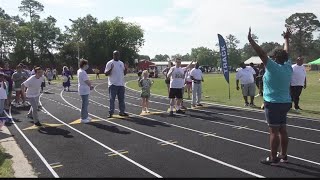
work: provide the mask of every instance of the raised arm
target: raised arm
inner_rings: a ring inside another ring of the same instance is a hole
[[[263,50],[253,39],[251,33],[251,26],[249,29],[248,38],[249,42],[262,61],[266,66],[268,59],[267,53],[263,51]]]
[[[285,40],[284,49],[288,54],[288,56],[290,51],[289,44],[289,40],[291,36],[292,32],[290,28],[287,28],[287,31],[283,33],[284,38]]]
[[[186,70],[189,69],[192,64],[193,64],[194,60],[192,60],[190,64],[186,67]]]

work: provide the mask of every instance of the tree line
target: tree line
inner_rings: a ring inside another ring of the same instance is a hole
[[[307,63],[316,59],[320,57],[320,34],[315,39],[314,35],[320,30],[320,25],[319,21],[316,16],[312,13],[297,13],[293,14],[285,20],[285,26],[290,27],[293,31],[291,42],[291,58],[294,59],[299,56],[305,57]],[[170,56],[166,54],[159,54],[150,60],[155,61],[167,61],[167,59],[172,59],[176,57],[179,57],[186,61],[190,61],[193,59],[197,59],[200,63],[202,65],[220,67],[220,55],[219,51],[214,50],[207,47],[200,47],[191,49],[191,54],[188,53],[184,55],[178,54]],[[237,67],[240,62],[243,62],[253,56],[258,56],[248,42],[241,48],[239,47],[240,41],[233,35],[231,34],[225,37],[225,38],[228,49],[229,65],[233,67]],[[284,47],[277,42],[264,42],[260,44],[264,51],[271,55],[276,48]],[[253,39],[259,44],[259,39],[256,35],[252,34]],[[140,58],[146,59],[150,59],[150,57],[145,55],[141,55]],[[216,49],[218,49],[218,44],[216,44]]]
[[[152,58],[147,55],[139,55],[139,49],[145,44],[144,31],[140,25],[133,23],[126,22],[120,17],[116,17],[111,20],[98,21],[98,19],[89,14],[84,17],[80,17],[74,20],[70,19],[71,25],[65,26],[64,30],[56,26],[57,20],[51,16],[43,18],[41,14],[44,10],[44,6],[36,0],[22,0],[18,10],[24,14],[21,18],[19,15],[9,15],[0,6],[0,62],[9,61],[11,65],[16,65],[21,62],[30,65],[40,65],[48,67],[77,66],[78,57],[88,59],[93,67],[105,64],[106,60],[112,59],[112,52],[116,49],[120,51],[122,60],[134,66],[134,59],[151,59],[154,61],[165,61],[176,57],[180,57],[184,60],[189,61],[196,58],[202,65],[215,66],[220,66],[220,56],[218,51],[213,48],[203,47],[192,48],[190,53],[183,55],[177,54],[172,56],[159,54]],[[294,30],[291,45],[293,58],[302,55],[309,61],[320,57],[320,36],[314,38],[314,34],[319,31],[320,27],[319,19],[312,13],[295,13],[285,20],[285,25],[290,27]],[[243,47],[239,47],[240,41],[233,35],[231,34],[225,37],[228,48],[229,65],[235,67],[242,61],[256,55],[254,51],[247,42]],[[283,46],[276,42],[263,42],[261,46],[266,52],[270,52],[277,47]],[[259,43],[259,38],[253,34],[253,38]]]
[[[112,52],[117,49],[121,52],[121,56],[123,61],[133,64],[135,58],[138,58],[138,52],[144,43],[144,32],[140,25],[133,23],[124,22],[122,17],[116,17],[111,20],[98,21],[98,19],[90,15],[73,20],[69,19],[72,23],[70,27],[66,26],[64,31],[59,28],[56,24],[57,20],[51,16],[45,18],[41,18],[41,14],[44,10],[44,6],[36,0],[22,0],[18,10],[23,13],[23,18],[18,15],[12,16],[8,14],[0,6],[0,62],[9,61],[11,65],[16,65],[21,62],[30,65],[40,65],[48,67],[60,67],[64,65],[77,67],[78,57],[88,59],[92,66],[104,64],[108,59],[112,59]]]

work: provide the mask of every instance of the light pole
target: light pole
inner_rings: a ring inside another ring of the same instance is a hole
[[[80,67],[80,43],[82,40],[82,38],[80,38],[77,43],[78,47],[77,45],[78,57],[78,67]],[[75,23],[75,21],[71,19],[68,20],[71,21],[73,23]]]
[[[78,41],[78,66],[80,69],[80,44],[79,46],[80,43]]]

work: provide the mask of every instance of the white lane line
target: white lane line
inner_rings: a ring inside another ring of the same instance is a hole
[[[42,107],[44,111],[46,111],[48,115],[49,115],[61,123],[73,130],[86,137],[92,141],[107,149],[115,154],[119,155],[120,156],[126,160],[139,167],[149,173],[153,175],[158,178],[162,178],[163,177],[156,173],[142,165],[127,157],[120,153],[119,153],[111,148],[102,143],[97,140],[73,127],[59,119],[53,115],[42,106],[41,100],[41,99],[42,94],[40,97],[40,104]],[[62,90],[61,94],[63,92]]]
[[[266,121],[264,120],[253,118],[246,117],[234,115],[231,114],[221,113],[209,111],[198,109],[192,109],[193,111],[197,111],[211,113],[221,115],[227,116],[240,118],[243,119],[251,120],[263,123],[267,124],[266,123]],[[318,129],[309,128],[301,126],[298,126],[287,124],[287,126],[301,129],[307,130],[320,132],[320,130]],[[149,101],[149,102],[163,105],[169,105],[167,104],[153,101]],[[137,99],[137,100],[139,99],[133,96],[125,95],[128,96],[132,99]],[[97,90],[96,92],[98,93]],[[99,94],[102,95],[104,94]]]
[[[254,118],[239,116],[231,114],[221,113],[209,111],[202,110],[196,109],[191,109],[195,111],[200,111],[204,112],[213,113],[215,114],[227,116],[240,118],[243,119],[250,120],[263,123],[266,124],[266,121],[264,120]],[[307,130],[320,132],[320,130],[318,129],[308,128],[306,127],[293,125],[287,124],[287,126],[296,128],[301,129]],[[169,105],[164,103],[158,102],[157,102],[149,100],[149,102],[159,104],[168,106]],[[94,88],[95,92],[96,92],[101,95],[107,97],[107,96],[102,93],[98,92],[96,89],[97,86],[102,85],[101,83]],[[140,100],[140,99],[133,96],[127,95],[126,96],[131,98],[132,99]],[[316,122],[320,122],[320,121],[316,121]]]
[[[190,131],[195,132],[199,134],[207,134],[217,138],[232,142],[243,145],[266,151],[269,152],[270,152],[270,150],[257,146],[249,144],[239,141],[227,138],[220,136],[215,135],[204,132],[181,126],[174,124],[161,121],[159,121],[155,119],[147,117],[141,116],[135,114],[129,113],[131,115],[135,117],[139,117],[145,119],[146,119],[157,122],[161,122],[161,123],[176,127]],[[287,156],[289,157],[306,162],[318,165],[320,165],[320,163],[318,162],[313,161],[290,155]],[[99,117],[98,118],[104,121],[109,122],[113,124],[119,125],[119,124],[112,122],[109,121]],[[103,104],[93,101],[94,100],[89,100],[96,103],[101,105]],[[72,104],[69,103],[64,98],[64,101],[70,105]],[[108,108],[108,106],[103,105],[104,107]],[[81,101],[79,98],[78,101]],[[72,105],[74,108],[75,106]],[[120,126],[122,126],[121,124]]]
[[[260,175],[246,170],[241,168],[224,162],[206,155],[200,153],[192,150],[175,144],[158,138],[147,134],[136,130],[120,124],[116,123],[113,122],[100,117],[93,114],[89,113],[91,116],[106,122],[108,122],[115,125],[129,130],[137,133],[155,140],[159,142],[162,142],[175,147],[191,153],[202,157],[204,158],[220,164],[231,168],[242,172],[259,178],[264,178],[264,177]],[[67,104],[76,108],[80,111],[80,109],[68,102],[63,96],[63,90],[60,94],[61,97]],[[138,117],[140,117],[135,115],[130,113],[130,115],[132,115]]]
[[[244,108],[240,107],[224,105],[218,104],[207,102],[203,101],[205,102],[202,103],[207,104],[220,107],[225,107],[233,109],[239,109],[247,111],[251,111],[263,113],[264,112],[263,110],[249,109]],[[298,118],[309,121],[320,122],[320,119],[312,118],[310,118],[302,116],[291,114],[290,115],[291,117]],[[125,86],[126,88],[134,92],[138,92],[138,93],[140,92],[136,90],[128,87],[127,84],[128,83],[137,80],[132,80],[127,82],[126,81]],[[151,93],[152,97],[157,97],[161,99],[167,99],[165,100],[169,99],[165,96],[154,94],[152,94]],[[190,100],[183,100],[187,102],[193,102]],[[99,86],[103,84],[107,84],[105,83],[100,83]]]
[[[264,134],[268,134],[269,136],[269,132],[262,131],[245,127],[234,125],[229,124],[220,122],[209,121],[210,124],[211,123],[218,124],[228,126],[239,129],[243,129],[255,132],[263,133]],[[266,124],[265,121],[260,120],[256,119],[239,116],[232,115],[223,113],[213,113],[216,114],[228,116],[235,117],[239,118],[252,120],[253,119],[255,121],[260,121]],[[320,143],[318,142],[311,141],[294,137],[289,137],[290,139],[303,142],[319,145],[320,145]],[[142,107],[141,106],[126,102],[126,104],[138,107]],[[166,112],[157,109],[148,108],[151,110],[162,112]],[[194,118],[205,122],[208,122],[208,121],[201,118]],[[195,111],[206,112],[211,113],[213,112],[201,110],[193,110]],[[96,90],[95,90],[97,93],[103,96],[108,97],[104,95]],[[177,116],[188,117],[187,115],[186,115],[179,115]],[[71,97],[70,97],[68,98],[73,98]],[[99,106],[101,106],[100,104]]]
[[[11,114],[11,107],[10,105],[9,114],[5,111],[4,111],[7,116],[11,121],[17,130],[22,136],[26,141],[39,157],[41,160],[45,165],[54,177],[55,178],[59,178],[58,174],[57,174],[49,164],[48,162],[39,151],[33,144],[29,139],[20,129],[14,121],[14,120]]]

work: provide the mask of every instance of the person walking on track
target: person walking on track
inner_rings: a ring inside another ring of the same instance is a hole
[[[41,85],[44,80],[43,71],[40,67],[37,67],[34,69],[36,74],[30,77],[24,82],[22,84],[22,92],[26,92],[25,91],[27,87],[26,96],[31,106],[27,117],[33,119],[35,125],[38,126],[42,126],[39,120],[38,114],[37,112],[39,100],[40,93],[41,89]]]
[[[299,105],[300,98],[303,88],[306,89],[307,85],[306,72],[305,66],[304,68],[303,63],[304,62],[303,57],[298,57],[297,59],[297,63],[293,65],[292,64],[293,72],[291,82],[291,86],[290,90],[293,103],[294,103],[294,108],[298,113],[301,109],[302,110]]]

